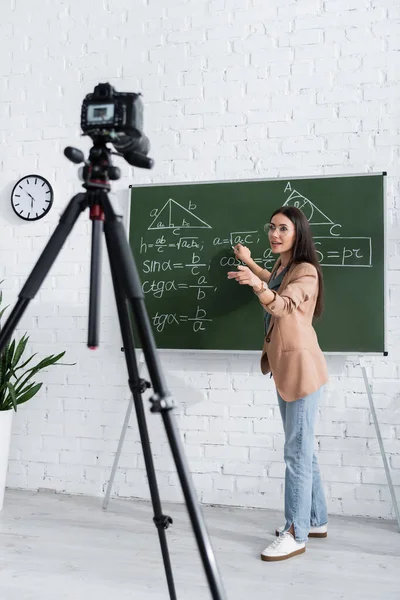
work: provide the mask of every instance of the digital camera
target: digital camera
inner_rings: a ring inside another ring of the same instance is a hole
[[[133,152],[147,156],[150,149],[149,139],[143,134],[143,102],[139,93],[118,92],[108,83],[101,83],[94,87],[93,93],[88,94],[83,101],[81,112],[81,128],[84,134],[90,136],[95,142],[99,140],[112,143],[117,151],[124,155],[128,152]]]

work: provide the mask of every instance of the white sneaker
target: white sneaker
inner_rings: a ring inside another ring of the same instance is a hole
[[[313,538],[326,538],[327,536],[327,524],[324,525],[316,527],[311,526],[309,532],[308,537]],[[285,528],[284,526],[277,528],[275,532],[276,536],[278,536],[282,534]]]
[[[288,559],[294,556],[306,552],[306,547],[305,542],[297,542],[294,538],[291,533],[287,532],[278,537],[278,538],[261,553],[261,560],[266,561],[279,561]]]

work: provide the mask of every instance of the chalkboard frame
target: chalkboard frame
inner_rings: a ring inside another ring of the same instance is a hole
[[[130,240],[131,206],[131,189],[168,186],[179,186],[217,184],[232,183],[243,183],[277,181],[296,181],[304,179],[323,179],[368,177],[369,176],[383,176],[383,233],[384,249],[383,253],[384,257],[383,279],[384,301],[384,329],[383,333],[384,339],[384,351],[374,352],[324,351],[324,355],[329,356],[355,357],[364,356],[388,356],[387,343],[388,321],[388,279],[387,275],[388,261],[387,226],[387,200],[386,171],[377,171],[379,172],[357,173],[342,173],[301,176],[292,176],[264,178],[238,179],[194,180],[196,181],[166,181],[154,183],[144,183],[130,184],[127,191],[128,195],[128,208],[125,215],[124,221],[127,223],[126,230],[128,241]],[[221,355],[248,355],[255,356],[259,355],[261,350],[221,350],[200,348],[196,349],[156,348],[159,353],[182,353],[194,355],[199,353],[203,354],[207,353]]]

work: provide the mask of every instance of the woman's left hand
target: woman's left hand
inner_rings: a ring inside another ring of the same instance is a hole
[[[234,279],[241,285],[248,285],[254,288],[260,288],[262,283],[260,279],[255,275],[252,272],[249,268],[245,266],[239,265],[238,267],[238,271],[234,271],[228,272],[228,279]]]

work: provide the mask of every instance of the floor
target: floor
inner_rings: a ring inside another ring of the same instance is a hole
[[[102,499],[8,490],[0,519],[0,600],[133,600],[160,600],[169,598],[151,506],[147,502],[111,499],[107,512],[101,509]],[[276,511],[247,510],[205,506],[204,514],[226,591],[228,600],[285,600],[294,597],[299,600],[315,597],[319,600],[400,600],[400,535],[395,522],[337,517],[330,518],[328,538],[310,540],[305,554],[284,562],[266,563],[259,559],[259,552],[274,539],[273,529],[282,522],[282,515]],[[164,513],[173,517],[174,523],[167,532],[178,600],[198,600],[211,598],[185,508],[181,505],[164,506]]]

